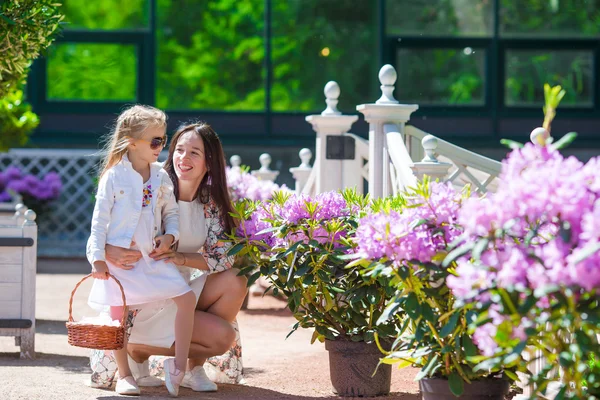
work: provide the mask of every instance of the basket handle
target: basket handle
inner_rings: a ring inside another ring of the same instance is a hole
[[[93,275],[90,273],[81,279],[77,284],[73,290],[69,302],[69,316],[68,321],[73,322],[72,312],[72,308],[73,298],[75,294],[81,283]],[[127,307],[125,295],[123,288],[121,284],[117,278],[112,275],[113,274],[108,273],[108,276],[114,280],[120,288],[122,295],[123,305],[124,309]],[[123,315],[121,323],[121,327],[124,327],[127,316],[127,313],[123,312]]]

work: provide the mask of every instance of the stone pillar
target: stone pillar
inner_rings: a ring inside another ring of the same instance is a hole
[[[411,114],[418,109],[418,105],[411,105],[401,104],[393,97],[394,85],[397,78],[397,74],[394,68],[389,64],[382,67],[379,73],[379,79],[381,84],[382,96],[373,104],[363,104],[357,106],[357,110],[362,113],[369,124],[369,194],[374,198],[386,196],[392,193],[389,165],[390,161],[387,148],[386,133],[385,125],[394,124],[402,135],[405,123],[409,120]]]

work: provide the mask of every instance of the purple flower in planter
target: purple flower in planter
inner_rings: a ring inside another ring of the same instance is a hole
[[[11,180],[20,179],[22,176],[21,172],[17,167],[11,166],[6,169],[4,173],[7,179],[7,180]]]
[[[6,191],[2,191],[1,193],[0,191],[0,203],[5,202],[10,202],[12,199],[11,195],[7,192]]]
[[[62,188],[60,177],[57,173],[51,172],[46,175],[43,179],[39,179],[35,176],[31,174],[23,175],[19,169],[15,167],[10,167],[0,174],[0,191],[13,191],[21,195],[26,203],[34,203],[37,201],[44,203],[57,199],[60,195]],[[8,193],[1,197],[0,201],[6,202],[11,200],[10,196]]]

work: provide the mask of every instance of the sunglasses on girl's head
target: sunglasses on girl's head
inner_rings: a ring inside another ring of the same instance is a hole
[[[153,151],[157,149],[165,146],[167,142],[167,138],[168,137],[165,136],[161,137],[157,137],[150,139],[152,140],[143,139],[139,139],[150,143],[150,147]]]

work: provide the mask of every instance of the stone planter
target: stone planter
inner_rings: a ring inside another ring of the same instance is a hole
[[[464,393],[459,397],[454,396],[451,391],[447,379],[439,378],[422,378],[419,382],[423,400],[454,400],[458,399],[471,400],[504,400],[505,396],[509,392],[510,386],[508,380],[492,378],[474,381],[470,384],[464,384]]]
[[[391,365],[380,365],[375,376],[373,376],[382,355],[375,343],[369,344],[362,342],[354,342],[343,340],[330,341],[326,339],[325,348],[329,351],[330,377],[334,393],[340,396],[349,397],[359,396],[366,397],[385,395],[390,392],[391,376]]]

